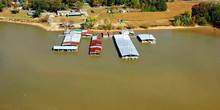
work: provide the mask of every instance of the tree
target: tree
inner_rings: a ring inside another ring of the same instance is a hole
[[[26,10],[29,8],[28,3],[28,1],[25,1],[23,4],[23,9]]]
[[[75,7],[78,9],[82,9],[83,7],[83,2],[78,1],[75,3]]]
[[[97,22],[97,18],[93,16],[89,16],[88,18],[87,16],[86,23],[85,24],[89,27],[87,28],[91,28],[90,29],[94,27],[94,26]]]
[[[104,19],[104,24],[107,24],[105,25],[109,24],[110,20],[107,18]]]
[[[32,3],[32,7],[35,9],[48,10],[49,10],[50,6],[50,4],[49,0],[33,0]]]
[[[207,23],[207,21],[205,17],[201,17],[199,20],[198,24],[201,25],[206,25]]]
[[[131,7],[134,8],[136,8],[139,4],[140,6],[140,4],[139,0],[131,0]]]
[[[198,16],[203,17],[204,17],[205,14],[208,14],[211,7],[210,3],[200,2],[202,3],[197,4],[199,5],[194,5],[192,8],[192,16],[200,15]]]
[[[62,5],[61,0],[52,0],[51,3],[50,10],[56,12],[58,10],[60,10]]]
[[[69,8],[73,8],[75,5],[76,0],[68,0],[66,1]]]
[[[213,23],[213,25],[218,26],[219,28],[220,24],[220,4],[217,4],[213,6],[210,12],[211,12],[210,15],[211,15],[211,19]]]
[[[7,0],[0,0],[1,1],[3,2],[1,3],[5,6],[7,6],[8,1]]]
[[[34,19],[36,17],[40,17],[40,15],[43,10],[39,7],[35,12],[33,15]]]
[[[4,11],[3,10],[4,5],[3,4],[1,0],[0,3],[0,12]]]
[[[167,5],[165,0],[161,0],[159,1],[160,7],[157,9],[160,11],[166,11],[167,9]]]
[[[12,5],[12,0],[7,0],[7,7],[11,7]]]
[[[112,6],[115,2],[115,0],[107,0],[107,4],[108,6]]]

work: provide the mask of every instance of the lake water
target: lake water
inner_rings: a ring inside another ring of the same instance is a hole
[[[145,44],[141,44],[134,36],[132,40],[140,55],[139,60],[131,61],[126,61],[119,58],[112,39],[103,39],[103,53],[101,57],[92,57],[88,55],[90,39],[82,39],[78,53],[70,53],[54,52],[50,49],[55,45],[60,45],[63,38],[57,36],[62,32],[48,32],[39,28],[25,25],[5,23],[0,23],[0,110],[220,110],[220,37],[187,31],[155,31],[147,32],[153,34],[157,40],[157,44],[153,45]]]

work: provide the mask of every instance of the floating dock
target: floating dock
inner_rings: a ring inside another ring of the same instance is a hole
[[[137,59],[139,58],[139,54],[132,42],[128,34],[120,34],[118,35],[114,35],[114,40],[117,47],[119,54],[120,52],[120,57],[123,59]]]
[[[91,55],[100,56],[102,52],[102,37],[100,36],[93,36],[90,44],[89,54]]]
[[[76,51],[78,50],[78,46],[54,46],[53,49],[55,51],[67,51],[71,52]]]
[[[137,37],[140,42],[144,43],[148,43],[155,44],[156,42],[156,40],[152,34],[139,34]]]
[[[134,34],[134,31],[133,30],[127,31],[129,30],[123,30],[118,33],[123,34]]]

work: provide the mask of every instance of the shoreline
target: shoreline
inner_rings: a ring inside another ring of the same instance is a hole
[[[59,28],[51,29],[54,27],[50,26],[46,26],[46,24],[38,23],[32,23],[34,22],[30,23],[17,21],[15,22],[16,21],[6,20],[0,20],[0,22],[10,23],[21,24],[29,25],[38,27],[47,31],[64,31],[64,29]]]
[[[193,26],[175,26],[169,25],[171,26],[163,26],[149,27],[148,29],[138,28],[132,29],[130,30],[137,31],[154,31],[171,30],[188,30],[192,31],[205,33],[208,34],[213,34],[219,36],[220,36],[220,29],[210,26],[197,26],[199,25]],[[0,22],[13,23],[18,24],[22,24],[34,26],[38,27],[47,31],[55,31],[53,32],[59,31],[57,32],[61,31],[63,31],[66,29],[57,27],[50,26],[46,24],[40,23],[33,23],[21,22],[17,21],[17,22],[9,20],[0,20]],[[99,30],[93,29],[94,32],[113,31],[111,32],[119,32],[122,30]]]

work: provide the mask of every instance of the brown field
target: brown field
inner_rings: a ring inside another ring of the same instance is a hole
[[[127,22],[125,23],[131,23],[137,25],[145,24],[148,25],[170,25],[170,21],[168,20],[172,20],[174,17],[174,16],[182,14],[186,11],[190,11],[191,13],[191,7],[196,4],[198,4],[199,3],[191,2],[169,2],[167,3],[168,7],[167,11],[163,12],[141,12],[123,13],[119,13],[115,14],[115,19],[118,20],[123,20]]]

